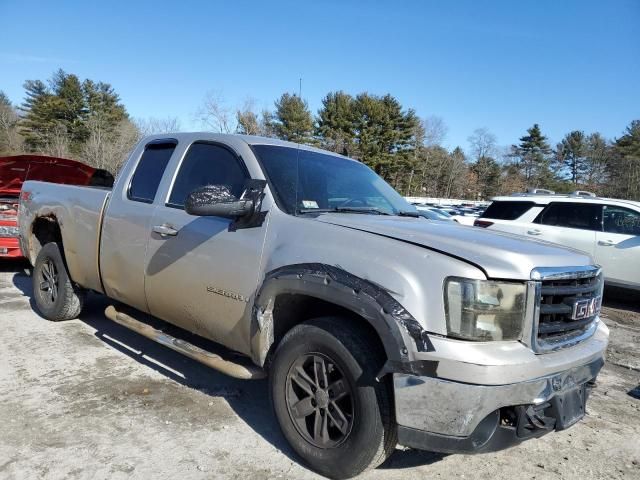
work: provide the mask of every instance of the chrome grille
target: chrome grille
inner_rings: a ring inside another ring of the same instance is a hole
[[[590,269],[568,270],[537,271],[539,278],[536,289],[538,293],[536,303],[533,342],[534,351],[545,352],[573,345],[591,336],[597,327],[602,297],[603,281],[600,269],[592,266]]]

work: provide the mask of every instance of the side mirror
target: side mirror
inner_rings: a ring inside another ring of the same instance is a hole
[[[247,198],[239,199],[232,194],[226,186],[222,185],[210,185],[197,188],[188,195],[184,205],[186,213],[197,216],[216,216],[233,219],[243,217],[252,214],[255,208],[255,201],[251,198]]]

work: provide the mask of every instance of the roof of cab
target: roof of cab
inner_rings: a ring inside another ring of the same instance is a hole
[[[341,155],[337,153],[311,146],[282,140],[274,138],[252,135],[215,133],[211,132],[201,131],[199,132],[175,132],[149,135],[143,138],[142,142],[165,139],[174,139],[180,142],[192,142],[201,140],[218,141],[224,143],[232,143],[240,140],[251,146],[256,145],[270,145],[294,148],[309,151],[335,156],[343,159],[357,162],[357,160]]]

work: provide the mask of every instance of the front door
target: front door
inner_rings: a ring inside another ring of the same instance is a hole
[[[180,166],[165,203],[158,206],[153,215],[146,261],[146,294],[150,310],[153,315],[239,351],[248,352],[249,325],[241,320],[249,317],[252,297],[257,286],[262,248],[264,241],[266,225],[229,231],[232,220],[219,217],[199,217],[188,215],[183,208],[187,195],[196,188],[207,185],[225,185],[238,198],[248,175],[242,161],[228,148],[220,144],[197,142],[190,146]]]
[[[623,207],[604,205],[603,210],[603,231],[597,233],[595,259],[603,268],[605,280],[626,285],[640,286],[640,212]]]

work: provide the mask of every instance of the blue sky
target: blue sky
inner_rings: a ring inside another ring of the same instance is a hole
[[[133,117],[178,117],[184,129],[200,129],[194,115],[208,90],[220,91],[231,108],[252,96],[260,107],[272,107],[274,99],[285,91],[296,92],[300,76],[303,80],[303,95],[314,113],[326,92],[341,89],[353,94],[363,91],[378,94],[390,93],[421,116],[441,115],[449,128],[445,144],[467,148],[467,138],[477,127],[486,127],[496,135],[501,146],[515,143],[533,123],[538,123],[554,143],[570,130],[600,131],[609,138],[619,136],[631,120],[640,118],[640,0],[590,1],[384,1],[186,1],[179,2],[110,0],[105,2],[0,0],[0,88],[16,103],[23,101],[22,83],[27,79],[46,79],[59,67],[82,77],[111,82]]]

